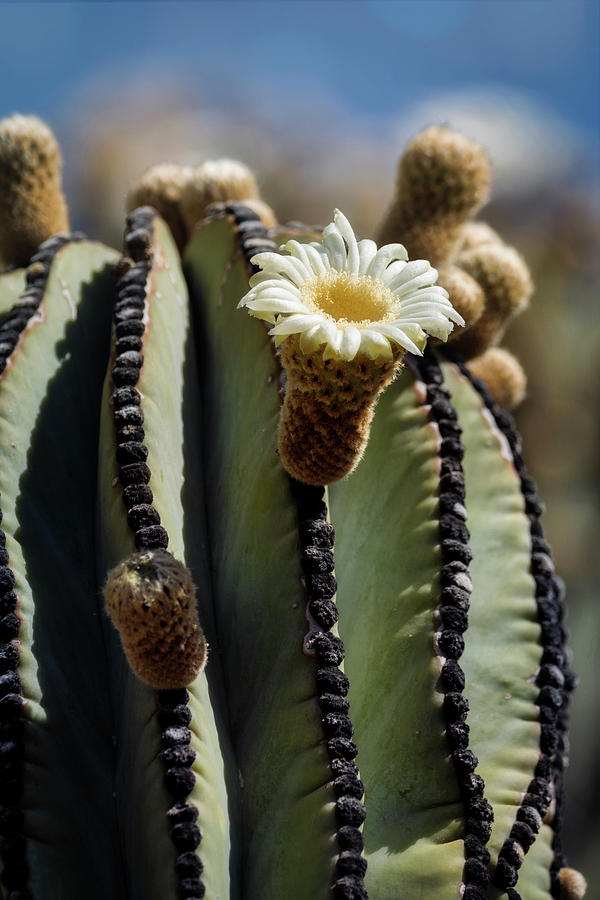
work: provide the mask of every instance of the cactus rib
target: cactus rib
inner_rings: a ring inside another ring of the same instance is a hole
[[[466,815],[464,837],[466,859],[463,877],[465,888],[464,897],[473,900],[484,895],[489,881],[488,866],[490,856],[486,846],[490,836],[493,817],[492,807],[484,795],[484,780],[474,772],[479,761],[469,748],[469,727],[466,721],[469,705],[463,694],[465,683],[464,673],[458,661],[464,648],[464,635],[468,626],[468,613],[472,584],[468,569],[472,556],[466,519],[464,475],[461,462],[464,452],[458,418],[447,390],[443,385],[443,374],[433,354],[428,350],[423,358],[411,356],[408,364],[425,387],[430,420],[437,425],[441,437],[439,453],[440,465],[439,519],[441,562],[440,572],[441,590],[438,612],[440,623],[434,642],[441,665],[440,681],[444,697],[443,709],[446,722],[446,733]]]
[[[150,486],[151,472],[146,462],[148,449],[144,441],[142,396],[137,387],[143,362],[144,335],[149,317],[148,286],[153,264],[153,219],[156,214],[152,207],[142,207],[128,214],[125,243],[131,258],[125,257],[120,262],[122,275],[118,283],[114,314],[115,357],[112,372],[113,391],[111,395],[115,428],[118,475],[129,526],[134,533],[135,544],[138,550],[166,550],[169,542],[168,534],[153,503],[153,495]],[[188,891],[192,886],[199,897],[206,890],[200,878],[202,865],[195,852],[201,841],[201,833],[196,823],[199,811],[187,799],[194,787],[196,779],[192,767],[196,754],[191,745],[189,693],[185,688],[156,691],[157,717],[161,732],[160,739],[162,748],[159,754],[165,784],[174,802],[166,814],[169,825],[169,834],[178,856],[176,867],[179,890],[184,880]],[[188,854],[184,860],[179,859],[181,854]]]
[[[20,834],[24,820],[19,807],[23,775],[23,730],[24,726],[22,685],[19,673],[19,657],[18,642],[21,620],[17,611],[18,597],[15,591],[15,577],[9,563],[5,532],[0,528],[0,669],[0,724],[2,740],[2,769],[0,773],[0,801],[2,805],[2,823],[0,843],[0,858],[3,864],[1,880],[8,889],[27,891],[28,868],[25,858],[25,838]],[[28,326],[38,311],[43,298],[53,259],[57,252],[69,242],[83,239],[81,235],[61,235],[45,241],[33,257],[26,271],[26,286],[0,326],[0,381],[6,376],[6,370]],[[0,524],[3,515],[0,509]]]
[[[561,847],[560,834],[564,805],[563,784],[568,724],[569,695],[575,684],[575,677],[570,667],[565,650],[566,633],[562,623],[564,617],[563,586],[555,574],[550,547],[544,539],[540,519],[542,509],[533,479],[528,475],[521,452],[521,442],[512,417],[495,403],[484,382],[472,374],[459,356],[449,353],[449,357],[475,388],[509,445],[525,502],[525,512],[529,520],[531,540],[531,572],[535,585],[535,597],[541,632],[543,651],[536,681],[539,691],[535,702],[539,709],[541,755],[513,826],[500,851],[494,882],[499,887],[507,891],[511,900],[520,900],[515,888],[524,855],[533,843],[542,818],[546,815],[552,796],[552,782],[557,805],[552,821],[554,858],[551,867],[552,895],[559,896],[558,872],[566,863]]]
[[[364,789],[355,761],[358,749],[352,738],[354,731],[349,715],[349,702],[345,699],[349,688],[348,678],[339,678],[344,657],[344,645],[340,638],[331,632],[339,619],[335,598],[337,584],[334,574],[333,548],[335,537],[333,526],[328,522],[324,488],[305,485],[288,476],[297,507],[301,563],[307,595],[307,617],[310,629],[304,641],[304,653],[315,657],[317,665],[315,676],[319,694],[318,702],[322,715],[321,723],[329,756],[333,787],[336,797],[336,838],[339,850],[335,862],[331,888],[336,900],[367,900],[368,896],[364,883],[367,864],[362,854],[364,844],[360,829],[367,815],[362,800]],[[272,243],[262,222],[249,216],[252,211],[231,203],[228,208],[233,216],[239,244],[251,274],[259,270],[250,261],[253,255]],[[279,362],[279,353],[272,338],[270,344],[280,371],[280,384],[283,371]]]

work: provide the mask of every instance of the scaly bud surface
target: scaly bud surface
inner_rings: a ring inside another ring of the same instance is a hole
[[[105,596],[107,611],[120,634],[123,647],[132,668],[139,678],[156,689],[169,689],[185,687],[194,680],[205,665],[207,653],[207,645],[198,620],[193,584],[189,570],[165,551],[157,550],[133,554],[109,572],[105,588]]]

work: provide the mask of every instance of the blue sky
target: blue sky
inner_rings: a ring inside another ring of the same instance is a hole
[[[525,91],[593,139],[600,124],[600,65],[599,61],[600,5],[596,0],[346,0],[281,0],[222,2],[22,2],[0,3],[2,54],[0,60],[0,116],[17,111],[37,113],[56,122],[84,91],[104,82],[110,84],[118,104],[118,90],[143,70],[150,81],[153,67],[159,72],[169,71],[199,97],[227,108],[250,94],[257,104],[271,103],[276,111],[292,112],[298,96],[313,90],[330,97],[353,115],[379,118],[402,111],[409,103],[445,89],[497,84]]]

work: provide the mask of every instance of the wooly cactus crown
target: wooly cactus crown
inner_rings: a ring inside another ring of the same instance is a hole
[[[575,681],[565,649],[563,590],[541,530],[539,502],[509,413],[526,391],[522,367],[498,344],[510,318],[527,304],[532,287],[524,262],[491,228],[472,219],[488,196],[489,163],[477,145],[445,129],[430,128],[412,141],[401,160],[395,196],[375,241],[359,240],[340,211],[325,229],[278,225],[249,170],[233,160],[208,162],[196,169],[168,164],[147,172],[129,194],[124,255],[71,233],[60,183],[60,154],[50,131],[36,119],[16,117],[0,123],[0,251],[7,269],[0,277],[0,668],[0,880],[7,899],[188,900],[402,900],[582,898],[586,881],[565,863],[560,844],[568,700]]]

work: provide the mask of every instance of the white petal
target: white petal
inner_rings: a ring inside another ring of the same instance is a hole
[[[320,317],[315,315],[294,314],[284,318],[283,320],[278,322],[276,326],[269,331],[269,335],[285,335],[302,332],[312,327],[320,322]]]
[[[346,360],[351,361],[356,356],[361,344],[361,333],[355,326],[349,325],[344,329],[339,351],[341,356]]]
[[[288,299],[293,299],[300,300],[301,296],[300,292],[296,287],[286,280],[281,279],[277,282],[274,281],[254,288],[246,295],[246,300],[251,300],[263,298],[282,297]]]
[[[316,324],[307,331],[302,332],[300,339],[300,346],[303,352],[310,353],[317,349],[319,345],[323,342],[321,324]]]
[[[354,274],[358,274],[360,260],[358,246],[355,234],[348,220],[339,209],[335,209],[334,214],[334,221],[347,245],[347,257],[346,270]]]
[[[346,246],[343,238],[335,223],[331,223],[323,229],[323,245],[327,252],[332,268],[342,271],[346,271],[347,257]]]
[[[433,306],[443,309],[453,308],[446,292],[434,285],[428,288],[422,288],[401,298],[398,305],[403,309],[417,303],[427,303]]]
[[[390,283],[394,280],[396,276],[403,272],[408,264],[405,260],[395,260],[381,273],[380,279],[389,289]]]
[[[307,269],[301,261],[289,256],[285,256],[269,252],[256,254],[251,260],[252,263],[261,267],[265,272],[283,274],[293,282],[298,288],[313,276],[312,269]]]
[[[380,278],[384,270],[392,260],[408,260],[408,255],[404,246],[400,244],[390,244],[379,249],[367,269],[366,274],[375,279]]]
[[[260,271],[251,276],[249,282],[251,290],[254,290],[263,286],[270,286],[283,285],[288,289],[294,291],[298,291],[297,286],[293,284],[286,278],[272,271]]]
[[[449,316],[451,312],[455,312],[451,306],[442,305],[426,300],[421,302],[416,300],[406,303],[402,303],[397,306],[397,317],[414,318],[421,314],[440,313],[445,316]]]
[[[334,324],[325,320],[322,320],[306,332],[303,332],[300,339],[300,345],[303,351],[307,352],[311,352],[324,343],[328,342],[334,337],[337,330]]]
[[[392,350],[388,339],[382,334],[370,329],[365,329],[361,331],[361,351],[367,354],[373,359],[381,358],[388,359],[392,359]]]
[[[453,329],[453,323],[446,318],[442,317],[434,317],[432,316],[420,318],[419,325],[430,335],[445,340]]]
[[[418,355],[422,355],[422,353],[418,346],[409,338],[405,331],[398,327],[391,325],[377,325],[375,330],[397,343],[405,349]]]
[[[300,261],[308,271],[314,271],[312,260],[307,250],[307,246],[295,240],[289,240],[284,246],[285,250]]]
[[[407,291],[405,290],[413,290],[423,286],[429,286],[434,284],[437,280],[438,274],[437,270],[432,268],[427,261],[416,260],[408,262],[403,271],[394,277],[388,284],[389,289],[398,295]]]
[[[342,329],[336,328],[335,331],[329,339],[326,347],[323,353],[323,359],[326,360],[332,358],[338,358],[340,355],[340,347],[343,335]]]
[[[300,313],[313,314],[313,311],[299,300],[294,300],[283,298],[259,298],[261,299],[252,300],[246,303],[247,308],[253,311],[261,312],[285,314]]]
[[[377,252],[377,244],[373,241],[368,239],[364,239],[358,242],[358,248],[360,261],[359,266],[359,274],[365,274],[368,268]]]
[[[395,287],[392,291],[397,299],[402,299],[416,292],[417,290],[429,288],[435,286],[434,279],[430,273],[423,273],[423,274],[410,280],[404,284]]]
[[[313,270],[316,275],[323,275],[331,269],[331,263],[324,247],[320,244],[317,245],[311,242],[311,243],[304,246]]]

